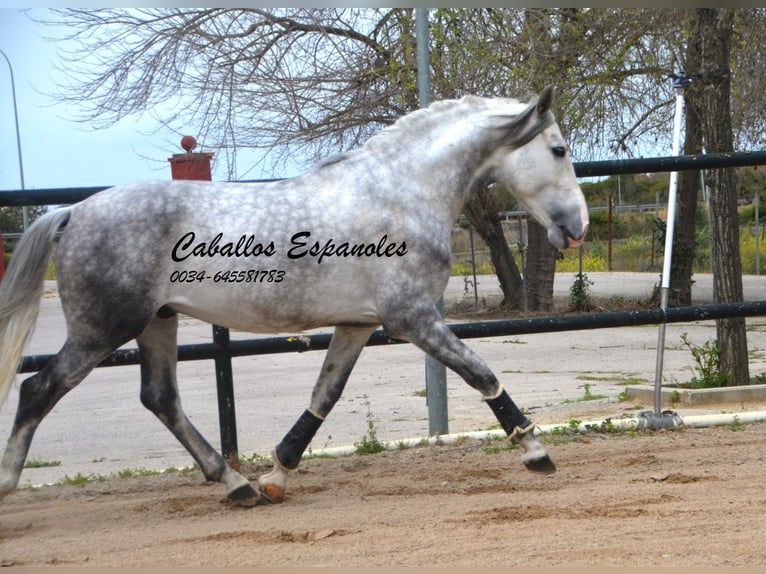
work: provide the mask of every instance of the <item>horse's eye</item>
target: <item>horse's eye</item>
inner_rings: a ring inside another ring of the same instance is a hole
[[[566,154],[566,148],[563,146],[557,146],[552,148],[552,150],[553,154],[557,157],[564,157]]]

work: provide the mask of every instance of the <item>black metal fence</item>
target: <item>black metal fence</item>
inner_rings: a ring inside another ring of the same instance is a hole
[[[766,301],[697,306],[507,320],[451,324],[450,328],[461,339],[653,324],[697,321],[733,317],[766,315]],[[331,338],[331,334],[320,334],[301,337],[273,337],[231,341],[227,328],[213,326],[213,343],[182,345],[178,347],[178,361],[214,359],[217,385],[221,446],[224,456],[236,459],[238,453],[232,367],[232,358],[240,356],[327,350]],[[575,172],[580,177],[641,173],[694,170],[766,165],[766,151],[639,159],[575,163]],[[76,203],[108,187],[89,187],[84,188],[44,189],[21,191],[0,191],[0,206],[57,205]],[[140,359],[138,349],[115,350],[98,367],[131,365],[138,364]],[[54,355],[37,355],[23,357],[20,372],[37,372],[51,359]],[[367,346],[375,346],[405,343],[390,337],[382,330],[376,330],[370,338]]]

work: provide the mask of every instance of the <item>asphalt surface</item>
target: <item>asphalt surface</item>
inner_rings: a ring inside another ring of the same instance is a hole
[[[590,415],[618,416],[625,407],[617,400],[626,379],[639,379],[653,385],[655,374],[658,326],[646,326],[467,340],[467,344],[484,358],[518,404],[538,423],[565,423],[572,418],[588,420]],[[107,475],[126,469],[159,469],[192,465],[192,458],[158,420],[140,404],[138,366],[97,369],[59,403],[38,428],[28,459],[59,465],[25,469],[20,484],[42,484],[81,474]],[[428,436],[423,354],[410,344],[365,349],[347,385],[345,393],[312,442],[311,450],[355,444],[368,435],[371,423],[380,441]],[[242,456],[267,455],[309,403],[310,394],[323,358],[323,351],[237,358],[233,360],[239,449]],[[220,446],[213,361],[180,362],[178,376],[182,401],[188,416],[216,448]],[[449,433],[485,430],[497,422],[476,392],[448,370]],[[716,336],[712,321],[667,325],[662,381],[679,382],[691,379],[693,362],[689,351],[681,347],[681,335],[687,332],[691,340],[700,344]],[[591,296],[646,300],[660,277],[652,273],[588,273]],[[47,283],[37,326],[27,354],[56,353],[65,338],[65,325],[54,283]],[[749,319],[748,343],[752,357],[751,375],[766,371],[766,317]],[[180,326],[179,344],[212,342],[210,325],[184,316]],[[445,293],[445,306],[471,306],[474,301],[473,286],[460,277],[452,279]],[[18,398],[17,383],[0,412],[0,437],[8,437]],[[501,294],[495,277],[482,275],[477,282],[479,302],[492,302]],[[759,276],[744,276],[745,300],[766,300],[766,281]],[[709,275],[695,276],[694,303],[712,302],[712,281]],[[557,274],[554,291],[558,300],[566,300],[574,275]],[[597,401],[581,401],[586,393],[605,396]],[[251,333],[232,332],[232,338],[253,338]],[[30,375],[17,376],[18,383]]]

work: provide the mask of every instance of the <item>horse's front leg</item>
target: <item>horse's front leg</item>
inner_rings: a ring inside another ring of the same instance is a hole
[[[261,498],[260,494],[249,482],[246,478],[232,468],[221,455],[214,449],[189,420],[182,408],[177,386],[176,375],[177,353],[176,346],[178,317],[174,315],[168,318],[155,317],[137,339],[141,360],[141,400],[144,406],[154,413],[186,448],[198,464],[207,480],[222,482],[225,486],[227,497],[232,501],[243,506],[255,506]]]
[[[535,425],[525,416],[500,384],[494,374],[480,357],[459,339],[447,326],[441,318],[435,306],[423,304],[410,313],[389,318],[383,323],[385,329],[391,336],[408,340],[458,374],[471,386],[479,391],[512,441],[523,448],[522,462],[530,471],[548,474],[555,472],[556,468],[543,445],[534,435]]]
[[[276,447],[272,455],[274,463],[273,469],[259,478],[263,496],[272,502],[278,503],[284,500],[287,479],[289,472],[297,467],[305,450],[308,446],[324,420],[340,397],[350,374],[359,356],[375,327],[354,328],[337,325],[317,381],[313,390],[310,407],[303,412],[295,424]]]

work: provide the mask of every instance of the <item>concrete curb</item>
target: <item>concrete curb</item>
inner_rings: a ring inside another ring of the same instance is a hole
[[[667,404],[698,405],[710,405],[730,403],[757,402],[766,401],[766,385],[748,385],[746,386],[739,386],[703,389],[690,389],[673,386],[664,386],[661,390],[662,401]],[[654,386],[646,385],[627,386],[624,391],[633,399],[652,402],[654,395]]]

